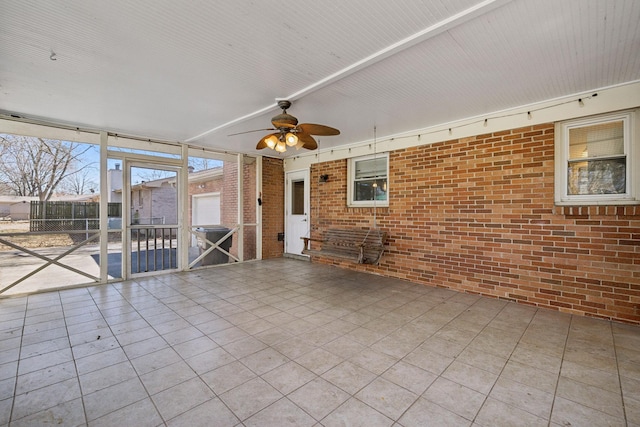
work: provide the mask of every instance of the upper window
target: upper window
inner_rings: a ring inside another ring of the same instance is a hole
[[[635,112],[624,112],[563,122],[556,125],[556,204],[613,204],[638,202],[636,180],[640,175],[640,169],[637,161],[633,160],[639,149],[633,150],[636,138],[634,132]]]
[[[351,206],[388,206],[388,153],[349,159],[348,168],[349,179],[348,196],[348,204]]]

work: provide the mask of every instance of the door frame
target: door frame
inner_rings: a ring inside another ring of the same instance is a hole
[[[131,198],[132,196],[131,169],[135,167],[139,168],[156,169],[166,171],[175,172],[175,177],[177,221],[176,225],[177,229],[176,238],[177,242],[176,251],[176,269],[167,269],[163,272],[182,271],[181,254],[183,243],[181,233],[183,222],[183,214],[181,194],[183,190],[181,186],[181,167],[175,164],[163,164],[156,161],[143,160],[139,159],[130,159],[123,157],[122,207],[122,279],[126,280],[137,277],[153,275],[158,273],[158,271],[136,273],[132,273],[132,252],[131,247],[132,243],[132,214],[131,210],[133,205]]]
[[[300,247],[302,245],[300,237],[309,236],[310,230],[310,168],[285,172],[285,207],[284,205],[285,226],[284,253],[300,256],[308,257],[308,255],[304,255],[299,252],[292,252],[293,242],[300,243]],[[303,219],[307,225],[304,235],[292,235],[292,219],[289,212],[292,200],[292,196],[293,186],[291,182],[304,180],[304,216],[307,217]]]

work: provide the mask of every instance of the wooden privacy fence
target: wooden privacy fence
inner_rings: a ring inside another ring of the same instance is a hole
[[[95,230],[99,229],[99,220],[100,202],[35,201],[32,201],[30,207],[30,232],[51,231],[84,230]],[[122,207],[121,203],[108,203],[108,217],[120,218],[122,214]]]

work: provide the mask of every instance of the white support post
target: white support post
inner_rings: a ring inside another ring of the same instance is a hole
[[[243,154],[238,154],[237,157],[238,179],[238,199],[237,203],[238,209],[238,257],[240,262],[244,261],[244,217],[243,188],[244,164],[244,158]]]
[[[107,170],[108,168],[107,163],[108,133],[103,131],[100,134],[100,185],[99,225],[100,231],[100,283],[106,283],[108,279],[108,203],[109,199],[108,194]]]
[[[189,215],[188,179],[188,171],[189,149],[188,144],[183,144],[181,152],[182,166],[178,176],[179,186],[177,186],[178,194],[178,219],[179,231],[177,236],[179,252],[179,261],[178,270],[189,270],[189,248],[191,240],[190,227],[191,219]]]

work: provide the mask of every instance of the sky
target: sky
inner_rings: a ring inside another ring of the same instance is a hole
[[[93,188],[94,192],[99,192],[100,173],[99,172],[100,146],[86,143],[73,143],[79,146],[78,151],[83,152],[80,158],[82,162],[87,167],[82,170],[87,172],[84,177],[86,183],[84,192],[88,195]],[[132,168],[132,183],[136,184],[153,179],[157,179],[174,174],[172,172],[164,172],[157,170],[142,168]],[[195,167],[196,170],[200,170],[222,166],[223,162],[209,159],[190,157],[189,164]],[[155,152],[139,150],[128,150],[124,149],[110,148],[110,151],[135,152],[139,154],[152,155],[164,157],[171,156]],[[122,169],[122,159],[108,158],[107,163],[108,169],[115,169],[117,164]]]

